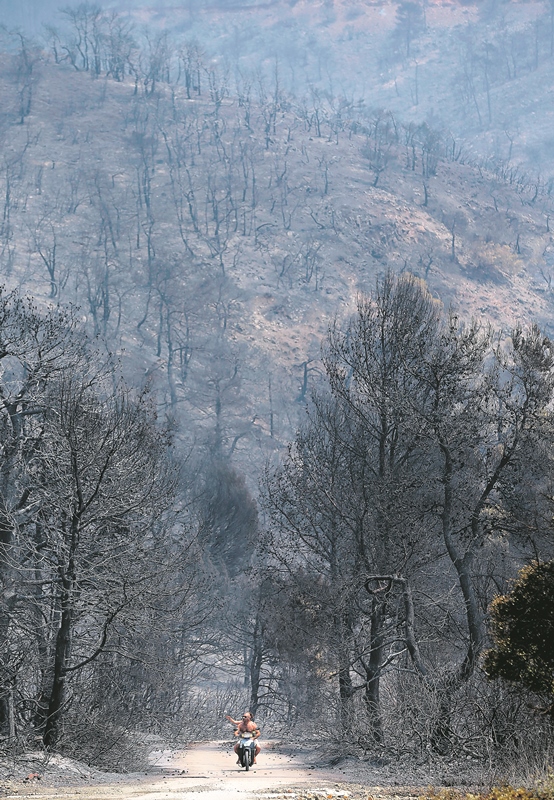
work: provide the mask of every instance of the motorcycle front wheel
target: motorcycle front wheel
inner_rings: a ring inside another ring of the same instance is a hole
[[[250,767],[250,750],[246,749],[244,753],[244,765],[246,769],[246,771],[249,771]]]

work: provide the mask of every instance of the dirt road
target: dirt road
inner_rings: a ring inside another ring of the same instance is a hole
[[[348,790],[344,783],[345,775],[340,772],[317,770],[302,762],[299,757],[291,757],[265,747],[258,759],[258,763],[247,773],[236,765],[236,759],[228,743],[212,742],[195,745],[187,750],[169,757],[161,756],[156,765],[157,774],[110,784],[96,786],[82,780],[82,785],[68,785],[51,787],[45,782],[34,781],[30,784],[14,786],[11,794],[0,795],[12,799],[26,797],[67,800],[235,800],[239,798],[243,800],[272,800],[309,798],[352,797],[361,795]]]

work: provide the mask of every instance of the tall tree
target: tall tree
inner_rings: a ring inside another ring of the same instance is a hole
[[[3,662],[0,708],[2,726],[12,735],[16,724],[35,726],[42,733],[46,746],[53,747],[59,739],[62,719],[71,699],[71,683],[77,673],[88,667],[106,650],[115,625],[144,605],[144,598],[168,568],[159,547],[163,540],[163,520],[172,503],[173,483],[167,436],[157,426],[153,407],[145,394],[136,397],[120,382],[110,357],[94,351],[71,314],[53,310],[43,317],[30,303],[13,294],[2,297],[0,331],[2,345],[0,391],[3,434],[1,458],[1,635],[10,660]],[[21,698],[21,706],[13,708],[14,687]]]
[[[463,634],[458,639],[445,640],[448,668],[439,685],[432,739],[437,750],[450,747],[450,702],[461,684],[471,677],[485,641],[484,612],[487,600],[479,580],[477,554],[485,545],[492,546],[498,530],[509,536],[518,521],[513,497],[522,489],[527,468],[540,458],[539,443],[552,435],[548,411],[554,389],[551,345],[535,327],[503,338],[475,323],[464,325],[452,314],[446,315],[421,282],[406,274],[398,278],[388,274],[378,281],[374,295],[360,299],[357,312],[344,328],[333,327],[324,356],[331,395],[314,394],[306,422],[283,466],[267,479],[267,497],[275,528],[273,553],[291,571],[300,567],[322,577],[327,590],[319,593],[329,604],[320,633],[335,658],[344,719],[348,718],[348,698],[363,686],[374,740],[382,741],[379,687],[384,670],[408,652],[414,670],[428,683],[429,666],[418,649],[414,626],[414,601],[411,585],[426,564],[444,563],[442,574],[431,591],[437,597],[449,586],[457,602],[451,612]],[[400,603],[403,633],[388,628],[392,602]],[[328,632],[335,620],[333,645]]]

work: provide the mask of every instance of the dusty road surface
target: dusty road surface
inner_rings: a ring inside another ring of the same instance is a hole
[[[293,757],[273,750],[266,744],[258,758],[258,763],[248,773],[236,765],[236,758],[229,743],[212,742],[194,745],[189,749],[166,758],[161,756],[156,766],[156,774],[128,779],[109,784],[95,785],[84,776],[80,779],[74,777],[62,785],[50,786],[46,774],[43,781],[36,780],[8,788],[0,797],[17,798],[30,797],[48,800],[146,800],[248,800],[300,800],[304,798],[366,798],[370,791],[354,790],[346,784],[346,776],[340,771],[326,771],[312,768],[298,756]]]

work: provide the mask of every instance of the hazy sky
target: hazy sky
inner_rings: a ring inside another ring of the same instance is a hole
[[[0,0],[0,19],[2,23],[8,27],[21,27],[29,33],[39,33],[43,22],[54,21],[55,13],[59,6],[76,5],[76,0]]]

